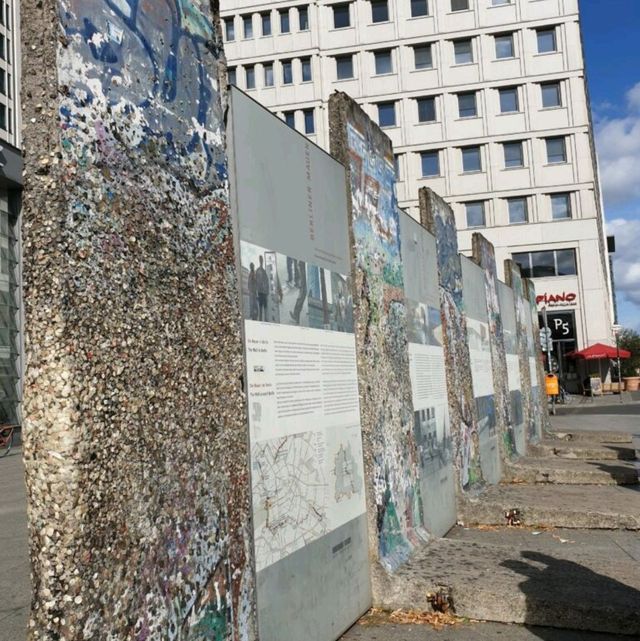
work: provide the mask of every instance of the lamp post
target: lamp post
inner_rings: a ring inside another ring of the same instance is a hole
[[[616,344],[617,361],[618,379],[618,387],[620,403],[623,403],[622,389],[621,380],[621,367],[620,358],[619,337],[619,333],[622,328],[621,325],[615,324],[612,327],[615,338]]]

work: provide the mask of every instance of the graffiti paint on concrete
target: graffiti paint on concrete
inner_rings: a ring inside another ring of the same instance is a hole
[[[467,325],[464,311],[461,258],[458,252],[457,235],[454,216],[450,207],[431,190],[425,188],[420,191],[420,209],[421,221],[436,238],[437,259],[446,361],[447,384],[456,466],[459,473],[459,482],[464,491],[480,488],[484,482],[480,462],[479,435],[475,403],[473,393],[469,347],[467,339]]]
[[[334,94],[330,103],[330,116],[333,154],[348,166],[351,198],[351,234],[355,272],[355,312],[362,404],[365,459],[371,461],[369,473],[373,476],[375,494],[372,498],[377,510],[375,525],[380,563],[392,571],[405,561],[413,548],[426,538],[420,493],[418,449],[414,432],[401,249],[392,149],[389,141],[356,104],[344,94]]]
[[[25,127],[26,154],[39,177],[25,197],[26,275],[30,283],[26,308],[31,353],[26,396],[25,455],[29,482],[33,569],[39,606],[32,611],[32,632],[39,638],[126,638],[141,641],[253,638],[253,586],[249,531],[245,419],[243,411],[241,346],[231,227],[228,216],[223,108],[218,79],[224,67],[219,38],[208,0],[61,0],[45,3],[25,3],[25,40],[40,43],[24,53],[26,86],[44,102]],[[47,464],[37,448],[57,454]],[[48,504],[42,501],[41,484],[47,482]],[[56,533],[44,536],[43,521]]]
[[[503,460],[511,458],[515,451],[514,432],[511,415],[511,405],[505,344],[505,334],[498,290],[499,285],[494,246],[480,234],[475,232],[472,239],[474,259],[484,272],[485,294],[487,307],[494,394],[497,426],[500,435],[501,455]]]

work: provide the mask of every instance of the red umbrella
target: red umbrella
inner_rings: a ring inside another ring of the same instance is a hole
[[[615,347],[599,343],[597,343],[585,349],[568,353],[566,356],[572,358],[584,358],[585,360],[606,359],[616,359],[618,356],[618,351]],[[619,357],[622,359],[630,358],[632,354],[628,351],[621,348],[619,350]]]

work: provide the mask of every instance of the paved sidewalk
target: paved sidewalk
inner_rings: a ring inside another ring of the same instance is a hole
[[[26,499],[21,447],[17,447],[6,457],[0,460],[0,596],[0,641],[23,641],[26,637],[26,629],[30,598],[29,572],[27,536]]]

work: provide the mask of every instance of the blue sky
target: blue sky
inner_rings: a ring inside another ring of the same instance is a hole
[[[614,255],[614,270],[616,280],[619,320],[622,325],[640,330],[640,70],[638,48],[640,36],[640,0],[580,0],[582,27],[591,102],[594,119],[600,170],[605,201],[605,213],[608,233],[616,236],[617,251]]]

